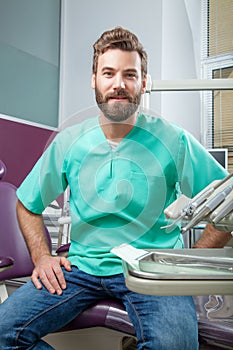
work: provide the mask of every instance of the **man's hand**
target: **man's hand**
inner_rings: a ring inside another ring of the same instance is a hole
[[[201,236],[199,240],[195,243],[194,248],[223,248],[228,242],[232,237],[230,232],[224,232],[220,231],[215,228],[210,224],[208,224],[205,229],[202,236]]]
[[[29,211],[19,200],[17,203],[17,214],[20,227],[26,242],[33,262],[35,266],[32,274],[31,279],[37,289],[41,289],[43,284],[51,294],[56,293],[61,296],[63,290],[66,288],[66,283],[63,272],[61,268],[63,266],[67,271],[71,271],[70,262],[65,257],[51,256],[47,240],[44,233],[44,225],[42,215],[36,214]]]
[[[57,293],[58,295],[62,295],[62,290],[66,289],[66,282],[61,267],[62,265],[67,271],[71,271],[70,261],[64,257],[60,257],[48,255],[43,255],[37,262],[32,274],[31,279],[37,289],[42,289],[42,283],[51,294]]]

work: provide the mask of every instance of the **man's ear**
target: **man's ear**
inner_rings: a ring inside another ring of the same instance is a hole
[[[142,80],[142,87],[141,92],[143,95],[146,91],[146,87],[147,77],[144,77]]]
[[[92,89],[95,89],[96,79],[96,77],[94,73],[92,75],[91,85]]]

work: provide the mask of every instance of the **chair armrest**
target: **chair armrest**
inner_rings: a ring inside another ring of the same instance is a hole
[[[14,262],[14,260],[10,257],[4,257],[0,256],[0,272],[1,272],[13,266]]]
[[[0,159],[0,180],[4,180],[3,179],[5,176],[7,171],[5,163]]]
[[[70,247],[70,243],[68,243],[66,244],[61,246],[56,250],[56,254],[60,256],[64,256],[66,257],[68,256],[68,252]]]

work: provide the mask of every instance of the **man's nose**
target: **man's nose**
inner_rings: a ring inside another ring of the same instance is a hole
[[[125,83],[123,77],[120,75],[116,75],[114,81],[113,88],[116,89],[125,89]]]

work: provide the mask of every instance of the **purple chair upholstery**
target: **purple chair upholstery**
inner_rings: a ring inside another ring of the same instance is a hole
[[[105,327],[111,329],[131,335],[135,335],[134,328],[122,303],[115,299],[105,299],[97,302],[86,310],[84,311],[77,317],[67,325],[58,331],[69,331],[93,327]]]
[[[208,343],[216,346],[216,349],[223,349],[221,348],[229,349],[233,349],[233,329],[232,324],[230,320],[228,321],[221,320],[213,321],[207,319],[205,320],[199,320],[199,338],[201,343]],[[222,347],[218,347],[218,345],[220,346]]]
[[[27,247],[19,226],[16,213],[16,205],[17,199],[15,186],[7,182],[0,181],[0,242],[0,256],[4,256],[11,257],[14,261],[14,266],[10,269],[0,273],[0,281],[7,279],[11,279],[15,278],[24,277],[31,275],[33,264],[30,257]],[[46,228],[45,229],[45,233],[47,237],[50,248],[51,250],[51,242],[50,237]]]

